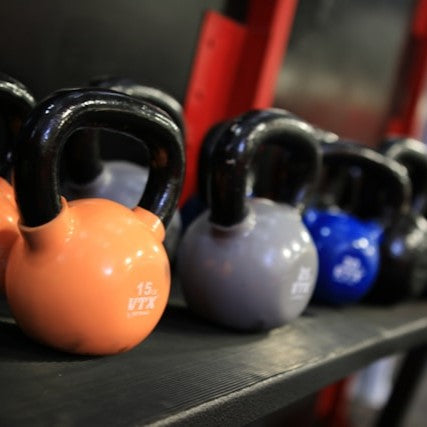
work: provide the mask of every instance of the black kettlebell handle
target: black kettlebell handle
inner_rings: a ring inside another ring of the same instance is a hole
[[[381,154],[369,148],[360,145],[354,142],[341,140],[333,143],[322,145],[323,157],[323,164],[327,167],[341,166],[353,167],[357,167],[361,169],[362,177],[370,174],[369,178],[377,180],[384,183],[382,190],[384,190],[387,198],[381,208],[382,212],[381,219],[392,221],[401,214],[407,211],[409,208],[411,193],[411,187],[408,175],[405,169],[394,160],[386,158]],[[359,216],[366,208],[366,203],[362,198],[363,192],[360,192],[359,198],[354,204],[351,212]],[[370,183],[364,181],[362,185],[365,191],[372,192],[373,190],[367,187]],[[372,185],[376,183],[371,181]]]
[[[203,140],[199,154],[197,172],[197,184],[198,186],[197,191],[200,199],[206,206],[208,203],[208,185],[210,166],[212,156],[216,144],[222,133],[229,127],[229,122],[224,121],[216,124],[209,129]]]
[[[167,93],[157,88],[152,87],[139,84],[132,80],[127,78],[107,76],[105,77],[99,77],[91,79],[90,86],[99,88],[108,89],[134,97],[153,104],[167,113],[174,121],[180,129],[185,137],[184,113],[181,104],[173,97]]]
[[[0,111],[4,119],[5,130],[4,140],[0,141],[0,170],[2,175],[6,174],[11,165],[12,160],[10,155],[13,150],[13,135],[15,138],[22,123],[35,105],[35,99],[27,87],[17,80],[3,73],[0,73]]]
[[[315,136],[317,140],[321,144],[332,144],[339,141],[340,137],[336,134],[330,131],[317,127],[312,127],[314,128]]]
[[[265,144],[276,144],[292,152],[304,152],[307,163],[311,165],[305,177],[294,190],[294,198],[290,203],[294,205],[299,205],[306,192],[318,177],[321,159],[319,146],[314,136],[314,131],[312,127],[291,115],[287,111],[276,109],[252,111],[242,115],[235,119],[228,122],[226,128],[220,132],[213,149],[208,179],[208,204],[211,210],[210,219],[213,223],[223,226],[231,226],[242,222],[248,213],[247,193],[250,173],[253,167],[253,159],[258,148]]]
[[[23,224],[33,227],[47,223],[56,217],[62,209],[59,187],[58,166],[61,152],[71,134],[81,128],[99,128],[119,132],[136,139],[147,148],[150,155],[150,172],[147,184],[139,205],[157,215],[166,227],[176,207],[183,180],[185,163],[182,135],[175,123],[164,113],[150,104],[123,94],[107,90],[84,88],[57,92],[36,106],[21,130],[17,146],[14,173],[14,183],[17,201]]]
[[[79,184],[84,184],[92,181],[102,172],[103,166],[100,153],[99,138],[99,134],[90,129],[86,131],[76,134],[65,148],[65,161],[67,165],[67,172],[72,182]],[[185,135],[185,130],[182,107],[176,99],[159,89],[154,88],[138,84],[130,79],[115,77],[100,77],[90,80],[90,87],[111,90],[134,97],[141,100],[152,104],[167,113],[174,121],[180,129],[183,135]]]
[[[403,137],[390,137],[383,141],[378,150],[387,157],[395,160],[402,164],[407,168],[412,185],[412,211],[419,214],[424,213],[427,208],[427,148],[425,144],[415,139]]]

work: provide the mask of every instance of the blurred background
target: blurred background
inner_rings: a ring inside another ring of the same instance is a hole
[[[30,2],[23,0],[5,0],[0,5],[0,25],[3,33],[0,42],[2,70],[26,83],[39,99],[60,88],[85,85],[91,77],[108,74],[126,76],[145,84],[160,87],[184,103],[200,28],[206,9],[236,15],[238,10],[243,21],[248,1],[232,0],[186,0],[177,5],[175,0],[92,0],[88,1],[44,0]],[[396,98],[399,80],[402,76],[404,55],[408,46],[410,29],[417,4],[415,0],[299,0],[287,48],[276,84],[274,104],[291,110],[314,124],[372,145],[384,131],[393,111],[400,106]]]

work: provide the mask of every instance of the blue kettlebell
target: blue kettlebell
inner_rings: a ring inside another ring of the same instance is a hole
[[[409,179],[405,169],[396,162],[383,156],[371,149],[350,142],[338,141],[322,145],[324,171],[316,199],[306,211],[304,215],[304,222],[309,230],[317,247],[319,258],[319,272],[314,294],[314,300],[330,304],[339,305],[355,303],[361,300],[374,284],[379,270],[380,262],[380,246],[384,233],[384,228],[408,208],[410,189]],[[375,180],[378,185],[374,185],[372,197],[382,201],[382,215],[369,214],[369,208],[359,212],[361,192],[361,186],[369,185],[369,180]]]

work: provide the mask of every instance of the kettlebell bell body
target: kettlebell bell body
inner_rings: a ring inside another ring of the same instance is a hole
[[[0,177],[0,208],[1,212],[0,219],[0,293],[4,293],[5,274],[7,262],[9,258],[9,254],[12,247],[19,234],[18,226],[17,226],[19,218],[15,202],[14,201],[13,189],[9,183],[4,179]]]
[[[82,354],[104,354],[121,352],[130,349],[151,333],[161,316],[166,305],[169,293],[170,275],[167,257],[162,245],[164,230],[158,217],[138,207],[134,212],[118,204],[102,199],[85,199],[67,203],[64,199],[61,213],[49,223],[36,227],[19,226],[23,238],[18,239],[12,250],[7,271],[7,298],[19,325],[26,333],[42,343],[71,352]],[[38,304],[32,304],[37,298]]]
[[[294,319],[302,313],[312,295],[318,267],[316,250],[304,225],[298,208],[275,203],[270,200],[257,198],[247,199],[247,184],[250,177],[250,165],[257,148],[262,144],[273,143],[288,146],[299,144],[305,147],[315,169],[319,167],[319,155],[316,143],[309,126],[279,110],[249,112],[231,121],[217,134],[209,165],[207,187],[209,209],[196,219],[187,230],[182,239],[177,262],[178,272],[184,295],[189,307],[200,316],[226,327],[246,331],[268,330],[282,325]]]
[[[337,141],[333,143],[323,144],[324,179],[320,186],[316,201],[322,208],[312,206],[304,215],[305,222],[315,242],[319,255],[319,274],[314,295],[315,301],[336,305],[344,305],[358,302],[368,294],[376,282],[382,262],[381,247],[387,226],[406,209],[409,186],[408,177],[403,169],[395,162],[385,158],[373,150],[348,141]],[[381,208],[387,215],[371,212],[364,198],[362,189],[367,190],[372,198],[380,200]],[[353,174],[357,168],[358,172],[350,179],[342,174],[343,170],[348,175]],[[333,206],[324,206],[325,199]],[[341,179],[336,183],[337,175]],[[327,194],[327,199],[323,198],[323,194]],[[343,198],[342,192],[347,194]]]
[[[306,229],[301,223],[300,213],[294,208],[278,205],[266,199],[254,199],[249,201],[249,214],[242,223],[229,228],[222,228],[209,223],[209,213],[205,212],[193,222],[181,242],[179,260],[179,272],[187,302],[194,312],[201,316],[232,328],[251,331],[271,329],[284,324],[298,317],[305,308],[313,292],[313,286],[317,273],[317,258],[314,246]],[[193,264],[198,262],[197,269]]]
[[[316,245],[319,258],[319,271],[313,299],[338,305],[358,302],[369,290],[377,275],[380,261],[379,250],[379,243],[383,232],[379,224],[364,222],[349,214],[337,211],[323,211],[312,208],[306,211],[304,215],[304,221]]]
[[[61,350],[81,354],[113,354],[130,349],[147,337],[159,320],[167,303],[170,284],[170,271],[168,258],[162,244],[164,233],[163,223],[167,224],[177,203],[184,172],[183,144],[179,130],[169,117],[141,101],[108,90],[76,89],[56,93],[36,107],[22,130],[17,150],[14,178],[17,204],[21,215],[20,234],[11,251],[6,274],[6,292],[11,310],[19,326],[30,336],[38,341]],[[58,179],[56,167],[62,147],[75,129],[96,126],[122,132],[143,142],[150,152],[150,177],[139,205],[132,210],[118,203],[104,199],[85,199],[68,202],[57,193]]]

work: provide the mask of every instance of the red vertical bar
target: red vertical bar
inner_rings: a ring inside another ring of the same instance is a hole
[[[350,423],[348,417],[348,413],[347,409],[348,403],[348,387],[352,377],[348,377],[324,388],[318,393],[315,411],[316,422],[315,425],[319,427],[349,427]]]
[[[206,133],[211,126],[227,117],[227,108],[232,87],[234,83],[246,31],[244,26],[215,12],[209,12],[205,15],[196,52],[184,107],[187,129],[187,166],[185,182],[181,199],[183,203],[194,191],[196,186],[197,162],[201,143]]]
[[[270,107],[274,97],[277,79],[285,53],[292,26],[298,0],[251,0],[247,20],[247,32],[240,63],[228,109],[228,115],[231,117],[253,108],[263,108]]]
[[[416,7],[413,21],[412,26],[412,34],[416,37],[424,38],[427,37],[427,0],[419,0]]]
[[[416,115],[418,103],[419,103],[426,80],[427,72],[427,0],[418,0],[413,19],[406,49],[403,55],[400,75],[397,81],[393,104],[393,110],[387,128],[387,133],[395,133],[416,136],[417,119]]]
[[[183,192],[181,198],[181,205],[196,189],[197,161],[203,137],[211,126],[219,121],[229,118],[253,108],[265,108],[271,106],[275,91],[276,83],[285,52],[298,0],[250,0],[246,26],[239,24],[214,12],[207,13],[204,20],[195,57],[184,109],[187,123],[187,169]]]

